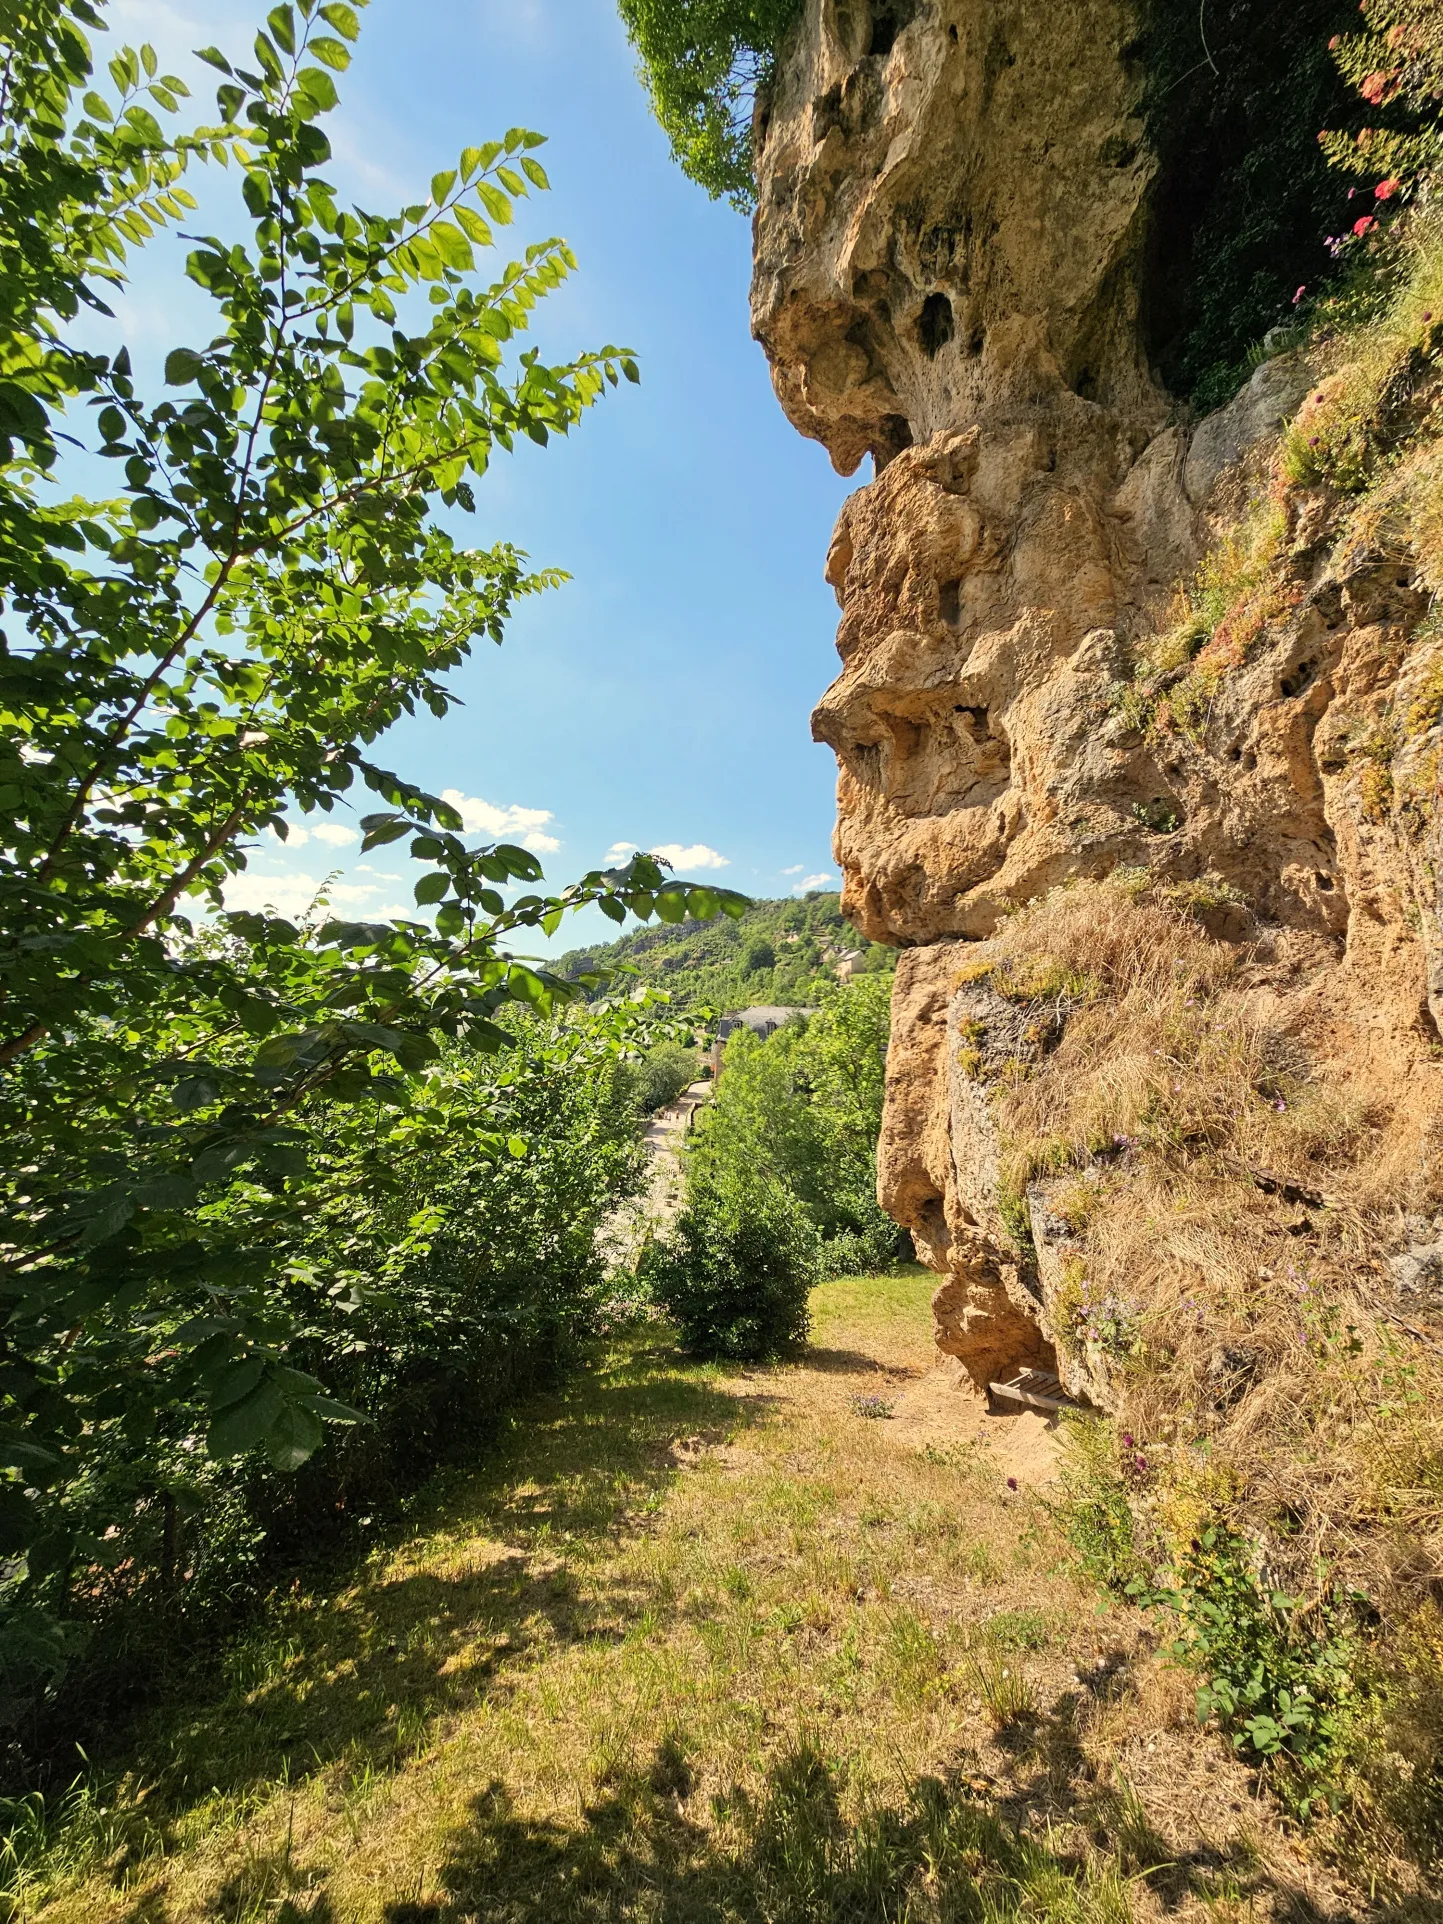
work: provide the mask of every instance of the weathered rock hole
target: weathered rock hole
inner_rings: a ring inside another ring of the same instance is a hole
[[[874,17],[868,49],[869,56],[884,56],[890,53],[895,42],[900,24],[891,9],[883,9]]]
[[[889,414],[883,416],[879,425],[881,431],[879,441],[872,446],[872,452],[875,473],[880,474],[895,456],[914,444],[910,423],[904,415]]]
[[[1314,678],[1316,670],[1316,661],[1309,659],[1299,663],[1293,673],[1282,678],[1280,684],[1281,693],[1284,698],[1293,698],[1302,692]]]
[[[960,578],[941,583],[939,590],[939,611],[942,622],[956,627],[961,622],[961,592],[962,584]]]
[[[953,24],[948,26],[948,35],[949,39],[953,44],[957,44],[959,39],[958,27]]]
[[[954,709],[954,715],[966,718],[964,725],[975,740],[985,739],[988,734],[988,711],[985,706],[981,707],[958,705]]]
[[[1091,368],[1083,368],[1073,382],[1073,391],[1078,397],[1088,401],[1096,401],[1098,393],[1098,383],[1096,373]]]
[[[920,345],[930,360],[954,337],[954,320],[951,302],[944,293],[934,292],[925,298],[917,325],[917,334]]]
[[[1315,882],[1321,892],[1333,892],[1335,885],[1333,879],[1329,876],[1322,872],[1315,872]]]

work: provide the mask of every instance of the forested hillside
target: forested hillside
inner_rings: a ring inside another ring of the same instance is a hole
[[[568,952],[555,967],[561,976],[571,980],[595,969],[634,969],[637,984],[666,991],[678,1013],[706,1006],[721,1012],[751,1005],[814,1006],[842,976],[890,971],[896,961],[893,950],[863,940],[841,916],[839,894],[814,891],[801,900],[761,900],[752,903],[740,917],[705,922],[693,918],[676,927],[643,927],[610,942]]]

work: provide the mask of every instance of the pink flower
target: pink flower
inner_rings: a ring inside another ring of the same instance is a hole
[[[1387,201],[1399,192],[1401,184],[1396,178],[1391,177],[1380,182],[1374,191],[1376,201]]]
[[[1365,215],[1359,218],[1353,225],[1352,232],[1358,236],[1364,235],[1376,224],[1375,217]]]
[[[1297,306],[1302,299],[1306,291],[1306,283],[1298,287],[1293,298],[1292,305]]]

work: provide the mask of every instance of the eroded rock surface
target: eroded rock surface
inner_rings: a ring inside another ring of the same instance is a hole
[[[881,1168],[882,1199],[939,1273],[938,1342],[980,1383],[1003,1367],[1050,1360],[1046,1204],[1036,1201],[1032,1258],[1001,1213],[992,1127],[981,1085],[958,1069],[977,992],[958,984],[960,944],[988,936],[1008,910],[1067,880],[1137,866],[1166,882],[1211,877],[1218,938],[1281,930],[1293,1020],[1394,1078],[1428,1071],[1443,1016],[1435,741],[1414,737],[1360,753],[1372,719],[1407,707],[1408,681],[1434,671],[1406,646],[1428,606],[1403,556],[1335,551],[1333,504],[1322,492],[1274,489],[1277,565],[1270,594],[1201,711],[1160,729],[1127,693],[1138,646],[1165,625],[1180,584],[1264,487],[1268,441],[1309,396],[1310,371],[1288,356],[1266,362],[1232,405],[1189,429],[1149,372],[1141,325],[1154,162],[1142,123],[1134,9],[1105,0],[1060,9],[1041,0],[813,0],[760,120],[754,323],[787,415],[848,473],[870,452],[877,475],[845,504],[825,565],[840,604],[841,674],[819,703],[813,730],[836,751],[843,910],[870,939],[901,945]]]

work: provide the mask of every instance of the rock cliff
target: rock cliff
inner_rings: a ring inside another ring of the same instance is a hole
[[[1054,1362],[1077,1394],[1115,1405],[1125,1340],[1093,1308],[1130,1261],[1137,1315],[1186,1302],[1189,1275],[1216,1286],[1220,1247],[1173,1234],[1187,1184],[1226,1183],[1232,1285],[1288,1248],[1417,1325],[1443,1306],[1426,1288],[1388,1298],[1400,1276],[1432,1276],[1443,1094],[1438,749],[1443,711],[1443,639],[1424,625],[1435,583],[1405,540],[1363,539],[1327,484],[1278,465],[1280,428],[1329,406],[1329,370],[1297,353],[1268,358],[1227,408],[1193,421],[1154,376],[1145,329],[1163,170],[1146,122],[1136,9],[1117,0],[811,0],[758,117],[753,320],[787,416],[848,474],[870,453],[876,473],[844,506],[825,566],[840,605],[840,675],[818,704],[813,729],[836,753],[844,911],[869,938],[901,946],[880,1177],[883,1200],[939,1275],[938,1342],[978,1385],[1018,1365]],[[1155,1013],[1162,990],[1137,974],[1148,946],[1174,961],[1201,940],[1211,958],[1173,1012],[1186,1028],[1197,1009],[1253,1051],[1227,1124],[1180,1136],[1146,1260],[1099,1243],[1061,1193],[1089,1183],[1123,1216],[1141,1204],[1128,1156],[1203,1073],[1204,1042],[1173,1073],[1166,1022],[1140,1068],[1120,1035],[1078,1057],[1100,998]],[[1214,1287],[1198,1379],[1240,1348],[1258,1318]],[[1143,1092],[1090,1121],[1058,1121],[1083,1075]],[[1312,1145],[1265,1135],[1262,1105],[1287,1125],[1326,1093],[1340,1122]],[[1076,914],[1081,887],[1116,938],[1100,957]]]

